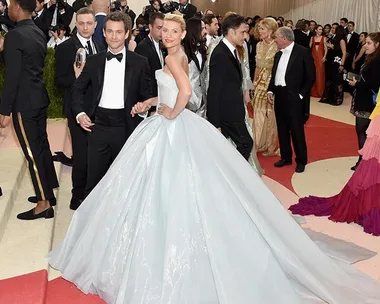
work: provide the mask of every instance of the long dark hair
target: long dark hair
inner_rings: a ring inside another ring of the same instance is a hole
[[[373,41],[374,45],[375,43],[379,43],[379,44],[374,53],[370,54],[366,56],[366,63],[368,63],[370,62],[377,57],[379,57],[380,55],[380,32],[373,32],[375,33],[371,33],[367,36]]]
[[[205,40],[201,37],[202,29],[202,21],[198,18],[193,18],[186,20],[186,35],[183,41],[183,45],[185,53],[188,58],[188,62],[194,61],[199,71],[203,70],[207,57],[207,49]],[[202,58],[202,64],[201,66],[196,56],[197,51],[201,54]]]
[[[335,39],[338,44],[342,39],[345,41],[347,41],[346,37],[346,33],[344,27],[340,25],[336,28],[335,35]]]

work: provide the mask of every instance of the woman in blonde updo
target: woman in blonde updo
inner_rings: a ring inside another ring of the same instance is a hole
[[[254,132],[254,139],[255,147],[257,152],[262,152],[264,156],[272,156],[279,155],[277,128],[274,111],[274,105],[269,103],[267,99],[267,91],[271,78],[272,69],[275,55],[278,51],[277,46],[274,40],[276,31],[278,27],[276,20],[272,18],[266,18],[259,22],[258,30],[260,42],[257,44],[256,63],[256,67],[254,75],[254,95],[252,99],[252,104],[254,115],[252,128]]]

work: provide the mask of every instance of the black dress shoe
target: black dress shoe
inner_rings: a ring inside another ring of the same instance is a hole
[[[37,214],[35,214],[35,208],[32,209],[28,211],[21,213],[17,215],[17,218],[23,220],[32,220],[36,219],[41,218],[49,219],[54,217],[54,209],[51,207]]]
[[[36,196],[32,196],[28,198],[28,201],[32,203],[37,203],[38,201]],[[56,198],[52,198],[54,199],[49,200],[50,206],[56,206]]]
[[[295,171],[296,173],[300,173],[304,172],[305,168],[305,165],[301,164],[297,164]]]
[[[353,167],[349,168],[353,171],[356,171],[360,163],[359,161],[358,163],[356,163]]]
[[[73,210],[77,210],[83,201],[83,199],[80,199],[72,198],[70,202],[70,209]]]
[[[278,161],[274,164],[275,167],[280,168],[286,166],[292,165],[292,161],[287,161],[283,159],[282,159]]]

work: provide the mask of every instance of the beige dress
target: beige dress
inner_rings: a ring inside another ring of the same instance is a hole
[[[252,105],[254,113],[252,128],[254,132],[254,139],[256,151],[261,152],[266,156],[270,156],[279,155],[278,139],[276,121],[275,119],[274,106],[268,103],[267,98],[267,91],[271,78],[271,74],[275,55],[278,51],[275,41],[268,45],[261,41],[257,44],[256,67],[254,87],[254,95],[252,101]]]

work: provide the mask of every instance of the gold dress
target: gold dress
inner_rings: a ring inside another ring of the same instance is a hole
[[[275,42],[267,44],[262,41],[257,44],[256,67],[254,87],[254,95],[252,100],[252,104],[254,115],[252,128],[254,131],[254,140],[256,151],[261,152],[266,156],[270,156],[279,155],[278,139],[276,121],[275,119],[274,106],[268,103],[267,98],[267,91],[271,78],[272,69],[275,55],[278,50]]]

